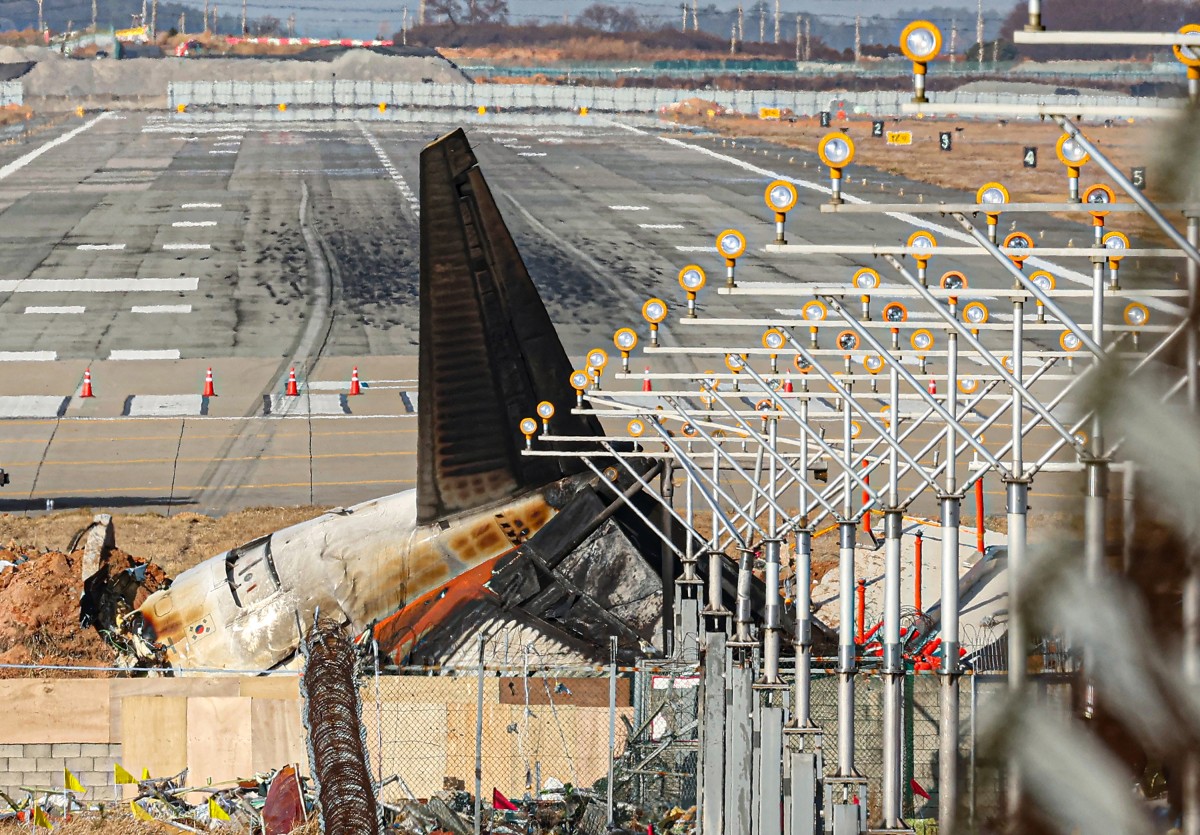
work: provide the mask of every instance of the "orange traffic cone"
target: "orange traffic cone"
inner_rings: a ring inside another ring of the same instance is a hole
[[[353,367],[350,385],[349,395],[361,395],[361,388],[357,366]]]
[[[931,378],[929,383],[928,390],[929,394],[933,395],[937,395],[937,388],[936,379]]]
[[[298,385],[294,367],[290,369],[289,376],[285,392],[286,396],[298,396]]]
[[[648,392],[652,391],[652,384],[650,376],[650,368],[645,366],[642,390]]]
[[[794,389],[790,371],[789,369],[785,371],[784,393],[793,393]]]
[[[205,397],[212,397],[217,396],[214,388],[213,369],[209,367],[206,373],[205,383],[203,395]]]
[[[90,369],[90,368],[85,370],[84,377],[80,397],[83,398],[94,398]]]

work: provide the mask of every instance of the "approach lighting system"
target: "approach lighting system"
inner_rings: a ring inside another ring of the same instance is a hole
[[[775,180],[767,186],[764,197],[767,205],[774,213],[774,217],[776,229],[776,244],[786,244],[784,229],[786,215],[796,204],[798,200],[798,194],[795,186],[788,182],[780,180]]]
[[[883,368],[885,363],[881,355],[876,354],[872,354],[863,357],[862,362],[865,369],[872,375],[878,374]]]
[[[979,384],[978,378],[966,376],[968,377],[960,377],[958,383],[958,388],[960,392],[966,395],[972,395],[977,391]]]
[[[927,329],[919,329],[914,331],[910,338],[910,343],[914,351],[920,354],[932,350],[935,343],[935,338],[931,331]]]
[[[1106,185],[1100,184],[1091,185],[1084,193],[1083,202],[1089,206],[1088,212],[1092,217],[1094,227],[1104,227],[1104,219],[1109,213],[1109,206],[1116,201],[1116,196],[1113,190]]]
[[[719,234],[716,239],[716,246],[719,253],[724,257],[727,270],[727,288],[736,287],[735,276],[736,261],[744,252],[746,248],[746,239],[742,233],[734,229],[726,229]]]
[[[880,284],[880,277],[876,270],[869,268],[862,268],[855,272],[852,278],[852,284],[857,289],[867,290],[878,288]],[[868,322],[871,318],[870,311],[870,294],[864,294],[860,297],[862,308],[862,319]]]
[[[1076,352],[1082,345],[1082,341],[1078,335],[1068,329],[1063,331],[1060,336],[1059,341],[1060,347],[1067,352]]]
[[[853,330],[846,330],[839,333],[836,340],[838,348],[844,351],[849,352],[856,350],[859,346],[859,337]]]
[[[1101,239],[1101,244],[1107,251],[1107,264],[1110,270],[1110,278],[1109,287],[1113,290],[1119,290],[1118,274],[1120,262],[1125,256],[1130,244],[1128,237],[1119,231],[1112,231],[1105,234]]]
[[[955,291],[967,288],[968,284],[966,276],[961,271],[948,271],[941,276],[940,287],[944,290]],[[952,308],[957,305],[957,295],[951,295],[948,299],[949,303]]]
[[[1187,74],[1189,99],[1194,106],[1200,98],[1200,46],[1192,46],[1174,45],[1173,49],[1176,59],[1185,65]],[[1190,35],[1200,35],[1200,24],[1188,24],[1179,29],[1179,34]]]
[[[1149,317],[1149,311],[1147,307],[1140,303],[1134,302],[1127,305],[1123,313],[1125,323],[1132,327],[1141,327],[1147,324]]]
[[[777,373],[777,360],[778,352],[785,346],[787,341],[785,335],[778,328],[771,328],[764,332],[762,339],[762,346],[771,352],[770,357],[771,369],[772,373]]]
[[[927,103],[925,78],[928,63],[936,58],[943,44],[943,38],[939,29],[931,22],[919,20],[911,23],[902,31],[900,38],[900,46],[903,52],[913,63],[914,87],[914,95],[912,101],[916,103]]]
[[[824,321],[827,316],[827,308],[825,304],[818,300],[813,300],[804,304],[801,310],[802,317],[805,321],[810,323],[810,343],[813,348],[817,347],[819,326],[818,323]]]
[[[899,302],[889,302],[883,309],[882,313],[884,321],[890,324],[893,333],[898,333],[899,329],[899,325],[907,320],[908,314],[906,306]]]
[[[542,401],[537,404],[536,410],[538,415],[541,419],[544,433],[549,433],[549,422],[554,416],[556,411],[554,405],[549,401]]]
[[[642,310],[643,318],[650,324],[651,342],[652,347],[658,347],[658,327],[667,318],[668,310],[666,302],[658,298],[651,298],[644,303]]]
[[[631,437],[638,438],[644,435],[646,431],[646,424],[644,420],[640,418],[632,418],[627,424],[627,431]]]
[[[608,357],[606,352],[602,349],[596,348],[588,352],[585,359],[586,365],[594,380],[596,389],[600,389],[600,379],[608,362]]]
[[[997,226],[1003,205],[1010,201],[1009,191],[1001,184],[997,182],[991,182],[984,185],[977,190],[976,201],[985,213],[988,229],[988,235],[992,243],[996,243],[997,235]]]
[[[1079,190],[1080,168],[1090,160],[1090,155],[1080,143],[1065,133],[1058,141],[1056,145],[1056,153],[1061,162],[1067,167],[1068,185],[1068,202],[1075,203],[1081,202]]]
[[[1033,239],[1029,235],[1019,232],[1013,232],[1005,238],[1003,245],[1007,250],[1013,250],[1006,253],[1010,259],[1017,267],[1021,268],[1026,259],[1031,256],[1034,245]]]
[[[818,153],[821,160],[830,169],[831,187],[831,203],[838,204],[842,203],[841,184],[844,169],[853,161],[855,154],[855,146],[853,140],[847,135],[841,132],[834,132],[827,135],[821,139],[818,145]]]
[[[685,291],[687,295],[687,317],[696,319],[696,302],[697,294],[706,285],[706,273],[699,265],[689,264],[682,268],[678,275],[679,284]]]
[[[615,346],[621,354],[622,360],[622,369],[624,373],[629,373],[629,357],[630,353],[638,345],[638,336],[631,328],[621,328],[615,332],[613,340]]]
[[[918,278],[923,285],[927,284],[927,270],[928,264],[933,255],[937,245],[936,239],[929,231],[916,231],[907,239],[907,246],[914,251],[913,256],[918,268]]]

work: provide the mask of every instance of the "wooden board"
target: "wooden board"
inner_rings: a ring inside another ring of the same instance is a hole
[[[148,769],[152,777],[172,776],[187,767],[187,698],[179,696],[131,696],[123,699],[121,742],[122,746],[121,765],[136,776],[140,776],[143,769]],[[124,797],[136,796],[136,786],[125,785]]]
[[[251,700],[238,697],[199,697],[187,699],[187,758],[189,770],[188,783],[193,786],[224,782],[253,776],[251,741],[252,737],[252,721]],[[197,802],[204,797],[198,793],[188,797],[190,802]]]
[[[30,679],[0,680],[0,702],[19,720],[0,724],[0,744],[73,743],[109,743],[111,739],[109,693],[109,681],[105,679],[43,680]]]
[[[238,695],[260,699],[300,699],[299,676],[283,675],[276,676],[264,676],[240,679]]]
[[[309,767],[306,737],[301,717],[301,702],[297,699],[270,699],[256,698],[251,700],[251,766],[254,774],[277,769],[289,763],[295,764],[300,774],[308,774]]]
[[[524,704],[526,700],[526,681],[528,688],[528,704],[533,705],[545,705],[587,707],[609,707],[609,680],[605,678],[564,678],[532,676],[527,679],[519,677],[502,677],[498,679],[499,702],[503,704]],[[626,707],[631,705],[631,694],[630,679],[621,676],[617,680],[616,707]]]
[[[238,679],[227,677],[203,677],[110,679],[109,684],[110,718],[111,738],[116,741],[121,736],[123,724],[123,705],[125,698],[132,696],[179,696],[183,697],[206,696],[238,696]]]

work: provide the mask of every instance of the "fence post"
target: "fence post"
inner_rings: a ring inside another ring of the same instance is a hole
[[[378,783],[381,787],[383,780],[383,763],[384,755],[383,744],[382,711],[380,693],[380,678],[379,645],[377,638],[372,640],[374,668],[375,711],[377,746],[377,777]]]
[[[481,633],[478,640],[479,648],[477,699],[475,762],[475,794],[474,817],[474,835],[480,835],[481,827],[482,801],[481,797],[482,787],[482,749],[484,686],[485,671],[484,666],[485,636]]]
[[[614,824],[614,790],[613,785],[615,774],[615,762],[616,708],[617,674],[617,658],[618,640],[616,636],[611,636],[611,658],[609,680],[609,749],[607,787],[606,810],[607,816],[606,820],[607,826],[611,829]]]

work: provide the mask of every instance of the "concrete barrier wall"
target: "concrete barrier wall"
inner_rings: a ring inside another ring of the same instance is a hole
[[[0,724],[0,790],[19,793],[23,787],[62,787],[65,767],[82,781],[92,799],[119,799],[123,788],[115,785],[113,767],[117,763],[136,775],[146,768],[155,777],[171,776],[187,768],[189,786],[249,777],[295,762],[306,773],[308,760],[297,677],[230,677],[202,678],[0,680],[0,702],[8,707],[9,721]],[[540,678],[531,679],[532,707],[527,713],[522,689],[504,678],[485,679],[483,763],[484,785],[519,795],[524,789],[527,768],[536,761],[542,775],[588,786],[606,774],[609,761],[607,679],[554,679],[547,689]],[[450,784],[474,788],[477,680],[475,676],[392,676],[363,682],[363,720],[373,775],[400,775],[416,795],[424,798]],[[628,682],[621,682],[617,710],[632,720]],[[544,696],[561,681],[567,684],[550,705]]]
[[[21,82],[16,80],[0,82],[0,107],[11,106],[15,106],[23,104],[23,86]]]
[[[652,113],[677,102],[694,98],[711,101],[728,110],[754,115],[761,108],[782,108],[804,116],[826,110],[879,115],[897,114],[911,98],[909,91],[876,91],[853,93],[765,90],[705,90],[515,84],[472,84],[450,85],[346,80],[318,82],[170,82],[168,89],[169,107],[205,108],[220,107],[274,107],[280,104],[299,107],[376,107],[382,102],[392,107],[472,109],[479,107],[507,109],[539,109],[576,111],[583,106],[598,112]],[[1067,113],[1078,106],[1103,106],[1118,114],[1138,106],[1171,106],[1171,101],[1120,96],[1051,96],[986,93],[950,93],[937,95],[939,104],[1060,104]]]

